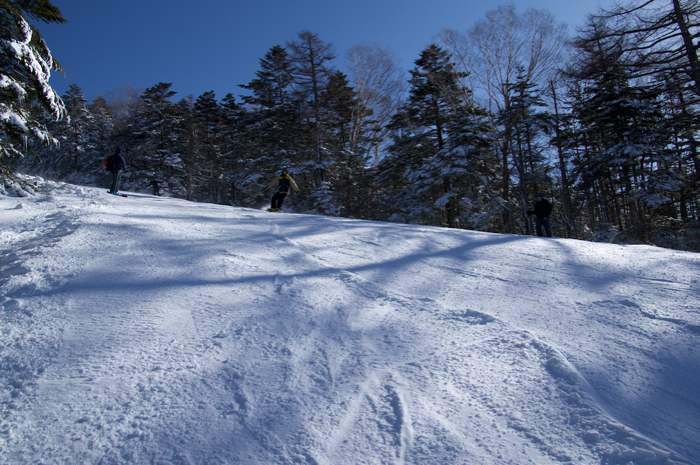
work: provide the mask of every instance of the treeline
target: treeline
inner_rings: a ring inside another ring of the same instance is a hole
[[[16,167],[67,181],[100,183],[102,159],[121,145],[129,167],[121,188],[142,191],[153,176],[164,182],[167,194],[197,201],[260,207],[270,200],[265,185],[285,166],[303,191],[286,202],[294,210],[329,215],[519,234],[534,233],[528,214],[536,193],[543,192],[555,206],[551,220],[557,237],[653,244],[699,251],[700,169],[697,146],[700,69],[697,58],[700,8],[695,0],[646,0],[593,15],[573,40],[546,10],[530,10],[520,15],[512,5],[495,9],[466,32],[444,30],[418,56],[407,83],[390,52],[377,46],[357,46],[348,53],[347,73],[337,68],[332,46],[305,30],[294,41],[272,47],[261,60],[255,79],[243,86],[246,95],[217,97],[211,92],[177,100],[170,83],[159,83],[140,92],[113,94],[88,103],[76,84],[62,97],[69,119],[37,118],[61,144],[48,147],[30,136],[27,149],[37,154]]]

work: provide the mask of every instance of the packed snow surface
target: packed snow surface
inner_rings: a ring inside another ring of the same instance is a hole
[[[594,464],[700,464],[700,255],[646,246],[623,246],[262,211],[135,194],[125,198],[110,195],[103,189],[44,183],[40,194],[23,198],[0,197],[0,463],[7,464]]]

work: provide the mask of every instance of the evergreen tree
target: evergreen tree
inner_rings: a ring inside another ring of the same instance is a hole
[[[697,105],[693,104],[693,95],[680,81],[671,77],[663,78],[662,110],[665,114],[668,128],[672,135],[672,149],[675,154],[672,164],[678,172],[681,183],[676,193],[672,196],[674,205],[668,207],[665,215],[671,220],[677,218],[686,224],[691,225],[700,218],[700,156],[698,152],[697,134],[700,129],[700,122]]]
[[[260,70],[256,72],[256,78],[246,85],[239,86],[250,91],[254,94],[250,96],[242,96],[244,102],[256,108],[268,108],[266,109],[278,108],[291,102],[290,91],[290,86],[293,79],[292,75],[291,62],[287,50],[283,47],[279,45],[275,45],[266,53],[265,57],[260,60]]]
[[[490,189],[498,181],[499,158],[494,147],[497,137],[493,130],[490,114],[484,109],[467,103],[448,124],[448,132],[449,136],[447,149],[441,152],[442,157],[450,164],[453,175],[453,197],[458,203],[458,217],[454,225],[463,228],[484,231],[497,231],[501,230],[502,204]],[[435,176],[439,176],[445,169],[435,172]]]
[[[211,91],[205,93],[196,99],[194,106],[194,115],[197,125],[197,132],[201,147],[198,164],[205,174],[207,181],[207,191],[206,200],[213,203],[221,203],[228,200],[227,187],[224,177],[224,168],[222,156],[222,140],[220,134],[220,127],[222,120],[222,111],[215,97],[215,93]]]
[[[585,88],[581,100],[573,107],[574,114],[580,121],[581,129],[579,136],[583,149],[576,163],[581,177],[579,188],[586,193],[592,228],[599,222],[614,224],[634,240],[645,242],[649,240],[649,221],[652,210],[668,201],[668,190],[675,190],[678,176],[671,162],[672,153],[668,150],[671,140],[659,104],[650,95],[648,87],[631,85],[622,73],[604,73],[601,78]]]
[[[578,216],[574,207],[572,189],[573,185],[571,167],[572,152],[576,148],[567,142],[573,139],[571,135],[575,129],[575,120],[570,111],[566,111],[566,101],[562,102],[558,89],[560,81],[551,80],[549,84],[549,90],[552,100],[552,105],[554,110],[552,130],[554,134],[550,141],[551,145],[556,148],[558,160],[556,164],[558,171],[558,195],[561,200],[558,211],[558,216],[563,222],[565,229],[565,237],[578,239],[580,235]]]
[[[327,172],[326,181],[327,188],[332,191],[333,205],[325,202],[324,211],[331,210],[343,215],[356,215],[358,208],[358,204],[362,204],[367,193],[358,187],[368,161],[365,155],[366,151],[355,145],[353,151],[353,116],[359,104],[355,90],[350,86],[346,75],[340,71],[336,71],[330,78],[326,87],[321,96],[327,117],[328,144],[326,144],[329,160],[333,161],[333,169]]]
[[[501,128],[510,132],[512,142],[509,146],[510,156],[514,170],[516,195],[509,195],[508,198],[516,199],[514,203],[520,211],[520,215],[510,217],[519,225],[517,229],[522,234],[532,234],[532,230],[527,213],[529,202],[536,193],[544,191],[546,186],[551,186],[551,179],[549,175],[551,168],[547,163],[543,153],[545,146],[549,141],[542,141],[541,137],[551,129],[551,118],[549,114],[538,110],[547,106],[541,97],[541,93],[525,73],[520,73],[515,83],[509,85],[509,97],[508,104],[499,112],[497,120]]]
[[[29,144],[38,156],[32,160],[25,160],[22,166],[23,170],[74,183],[92,183],[98,177],[102,175],[102,163],[103,157],[99,145],[99,136],[95,134],[98,122],[92,113],[81,89],[75,84],[71,84],[68,91],[62,96],[67,115],[63,120],[55,121],[51,116],[44,114],[39,120],[51,133],[58,143],[54,145],[45,145],[35,141]]]
[[[97,152],[105,156],[109,150],[109,145],[112,135],[115,130],[115,117],[111,108],[102,96],[97,96],[88,107],[94,119],[94,122],[92,135]]]
[[[611,84],[618,83],[618,95],[638,94],[631,99],[635,104],[632,113],[622,113],[623,118],[662,111],[664,117],[650,118],[655,123],[637,127],[638,133],[646,130],[647,142],[671,140],[665,151],[653,150],[640,158],[646,161],[645,171],[639,175],[636,163],[631,165],[621,177],[631,181],[625,183],[624,192],[633,191],[637,185],[644,186],[644,192],[639,190],[635,204],[629,199],[621,200],[615,186],[615,167],[606,185],[585,184],[598,196],[590,198],[588,215],[590,224],[595,224],[598,217],[622,230],[629,229],[628,235],[637,240],[651,240],[660,224],[680,221],[686,225],[677,225],[673,234],[681,237],[683,227],[698,228],[692,224],[700,209],[700,201],[697,194],[700,188],[700,163],[698,159],[696,136],[698,123],[695,115],[700,93],[700,78],[697,53],[698,47],[692,43],[693,30],[697,30],[699,6],[696,1],[672,0],[649,0],[642,2],[630,2],[592,16],[585,28],[574,42],[579,51],[573,69],[568,73],[571,78],[593,82],[602,90],[602,79],[613,77]],[[653,178],[655,186],[665,186],[660,191],[648,183]],[[600,198],[606,206],[595,210]],[[586,147],[586,160],[594,149]],[[657,156],[663,159],[652,162]],[[588,166],[583,160],[580,166]],[[611,89],[608,95],[615,96]]]
[[[274,45],[260,62],[261,69],[256,73],[257,77],[247,85],[240,86],[252,92],[250,96],[242,96],[243,101],[251,107],[251,111],[245,115],[245,121],[249,152],[257,152],[255,156],[259,158],[256,162],[262,170],[277,170],[281,165],[285,166],[301,160],[296,160],[300,134],[299,128],[298,105],[292,94],[292,63],[285,48]]]
[[[248,190],[244,184],[247,179],[247,173],[245,169],[244,144],[246,133],[244,122],[245,109],[235,101],[233,94],[228,93],[220,103],[220,114],[221,118],[220,129],[220,134],[222,146],[222,161],[224,174],[228,183],[229,193],[229,199],[232,204],[254,205],[262,200],[261,187],[257,186],[253,189]]]
[[[311,163],[306,162],[306,166],[312,167],[314,174],[313,182],[315,187],[319,187],[326,182],[326,171],[330,165],[325,152],[327,121],[327,114],[324,110],[322,95],[335,71],[330,64],[336,57],[331,44],[324,43],[317,35],[305,30],[298,34],[298,40],[287,44],[291,52],[293,84],[296,100],[300,103],[300,107],[302,120],[308,123],[313,129],[312,148],[315,160]]]
[[[517,12],[513,2],[488,11],[485,18],[477,21],[465,34],[447,30],[442,32],[442,38],[459,63],[459,70],[468,72],[470,81],[477,85],[488,100],[488,107],[496,117],[499,113],[509,114],[513,89],[512,84],[517,81],[518,74],[525,74],[527,80],[542,87],[566,59],[566,25],[556,21],[552,14],[546,10],[527,9],[523,14]],[[514,140],[513,128],[509,125],[510,119],[501,119],[497,147],[501,153],[500,171],[500,187],[494,186],[493,197],[503,208],[503,227],[500,232],[521,232],[515,225],[519,216],[515,211],[515,204],[511,198],[513,174],[512,159]],[[499,124],[494,120],[494,128]]]
[[[700,46],[697,42],[698,28],[700,28],[700,4],[695,0],[632,0],[627,2],[615,3],[613,8],[608,11],[603,10],[589,19],[588,28],[595,27],[600,34],[579,36],[576,41],[577,47],[595,47],[602,41],[616,43],[622,61],[626,63],[630,78],[654,76],[674,76],[686,87],[692,90],[700,98],[700,61],[697,56]]]
[[[286,48],[276,45],[270,49],[260,61],[260,70],[256,72],[256,79],[241,87],[250,91],[252,95],[242,96],[243,101],[250,106],[250,110],[238,113],[239,124],[243,127],[240,132],[239,149],[241,153],[239,169],[236,173],[237,185],[245,195],[244,202],[259,205],[268,200],[263,192],[271,177],[278,174],[280,169],[284,167],[289,168],[304,162],[305,149],[309,143],[310,125],[305,121],[301,121],[299,117],[300,104],[296,99],[292,86],[293,65]]]
[[[55,121],[66,117],[66,110],[61,100],[48,82],[51,69],[63,70],[52,56],[39,31],[28,22],[28,18],[48,23],[66,23],[60,11],[47,0],[0,0],[0,181],[4,182],[17,181],[7,165],[9,158],[16,157],[21,158],[27,149],[27,136],[32,136],[45,144],[57,143],[47,130],[29,110],[33,102],[37,102],[37,107],[51,115]]]
[[[172,84],[162,82],[145,90],[141,97],[144,107],[130,126],[129,136],[122,144],[126,152],[130,178],[124,179],[124,188],[136,187],[145,185],[154,174],[159,173],[163,176],[165,181],[173,192],[184,197],[188,196],[188,191],[183,183],[185,171],[185,165],[183,161],[181,152],[183,148],[181,136],[185,130],[182,123],[184,117],[182,109],[173,104],[169,99],[177,93],[170,90]]]
[[[93,124],[93,118],[87,106],[87,102],[84,96],[82,89],[75,84],[71,84],[68,91],[62,97],[63,101],[67,110],[69,117],[65,125],[66,127],[61,139],[62,152],[71,159],[70,165],[73,170],[79,169],[83,165],[83,161],[80,155],[86,151],[91,151],[92,147],[88,147],[88,135]]]
[[[203,146],[193,107],[193,97],[189,95],[171,106],[171,120],[174,125],[170,138],[172,142],[171,152],[176,152],[182,163],[183,168],[178,175],[172,177],[169,184],[178,181],[185,187],[185,199],[193,201],[208,201],[206,192],[209,179],[202,156]]]
[[[458,84],[462,74],[455,70],[449,54],[435,45],[430,45],[415,62],[416,66],[411,72],[409,98],[392,120],[391,126],[395,133],[394,143],[389,147],[390,155],[379,164],[378,181],[389,186],[384,207],[397,218],[397,214],[410,222],[458,227],[461,207],[460,202],[465,193],[462,177],[469,177],[471,152],[482,151],[489,132],[483,125],[485,112],[474,107],[463,97],[469,93]],[[474,149],[468,148],[471,143]]]

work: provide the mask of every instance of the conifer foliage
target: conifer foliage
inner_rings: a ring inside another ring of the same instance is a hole
[[[400,76],[391,53],[376,46],[356,46],[348,53],[350,77],[336,66],[334,47],[310,31],[301,31],[295,40],[271,47],[260,60],[254,79],[220,99],[212,92],[178,99],[171,83],[161,82],[138,92],[129,88],[129,99],[99,97],[89,104],[76,84],[60,99],[44,86],[50,68],[61,69],[24,17],[61,22],[60,13],[44,1],[15,2],[0,0],[4,7],[1,61],[20,65],[3,68],[1,80],[0,162],[33,151],[38,157],[14,163],[17,169],[77,183],[107,185],[101,162],[119,144],[129,165],[121,183],[124,190],[147,192],[146,186],[153,177],[161,181],[161,193],[191,200],[260,208],[270,204],[268,184],[285,167],[302,191],[288,196],[284,209],[311,213],[518,234],[534,234],[531,211],[536,193],[544,193],[555,207],[549,221],[557,237],[643,243],[700,251],[700,159],[698,155],[698,95],[695,74],[698,47],[684,40],[687,34],[698,35],[697,3],[683,0],[641,0],[611,12],[600,12],[572,42],[574,49],[565,54],[563,30],[547,11],[529,10],[519,19],[514,6],[496,8],[468,34],[445,33],[444,47],[433,43],[421,51],[407,77]],[[499,33],[497,18],[508,18],[517,34]],[[493,45],[507,53],[492,57]]]
[[[383,208],[395,218],[402,218],[410,222],[458,227],[463,213],[463,197],[470,196],[469,205],[479,197],[480,186],[475,186],[473,177],[478,168],[476,161],[481,158],[485,140],[490,137],[490,132],[484,121],[480,121],[486,113],[465,100],[465,91],[459,86],[460,73],[456,71],[448,53],[435,45],[431,45],[422,52],[411,73],[409,97],[392,121],[391,128],[395,131],[394,142],[389,148],[390,156],[386,157],[378,167],[380,179],[386,190],[386,196]]]
[[[66,109],[61,100],[48,83],[51,69],[62,70],[35,27],[31,26],[28,19],[51,23],[66,23],[60,11],[47,0],[0,0],[0,181],[9,182],[13,177],[7,166],[9,158],[23,156],[27,151],[27,137],[31,136],[45,144],[55,144],[56,140],[50,134],[39,120],[36,113],[31,111],[31,105],[39,106],[55,120],[59,120],[66,116]]]
[[[700,175],[697,150],[697,81],[693,79],[698,47],[689,48],[683,38],[688,29],[698,32],[697,3],[674,0],[653,0],[632,4],[591,17],[587,27],[574,42],[577,49],[576,58],[565,71],[572,118],[568,137],[562,138],[573,166],[572,186],[578,197],[578,207],[586,214],[579,217],[579,230],[589,230],[592,237],[613,237],[620,241],[646,243],[698,250],[699,226],[698,222]]]

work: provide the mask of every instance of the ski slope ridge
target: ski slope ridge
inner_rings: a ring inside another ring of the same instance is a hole
[[[175,464],[700,464],[700,279],[700,255],[645,246],[623,246],[262,211],[188,202],[130,192],[128,199],[105,194],[103,189],[40,181],[43,193],[23,198],[0,197],[0,463]]]

